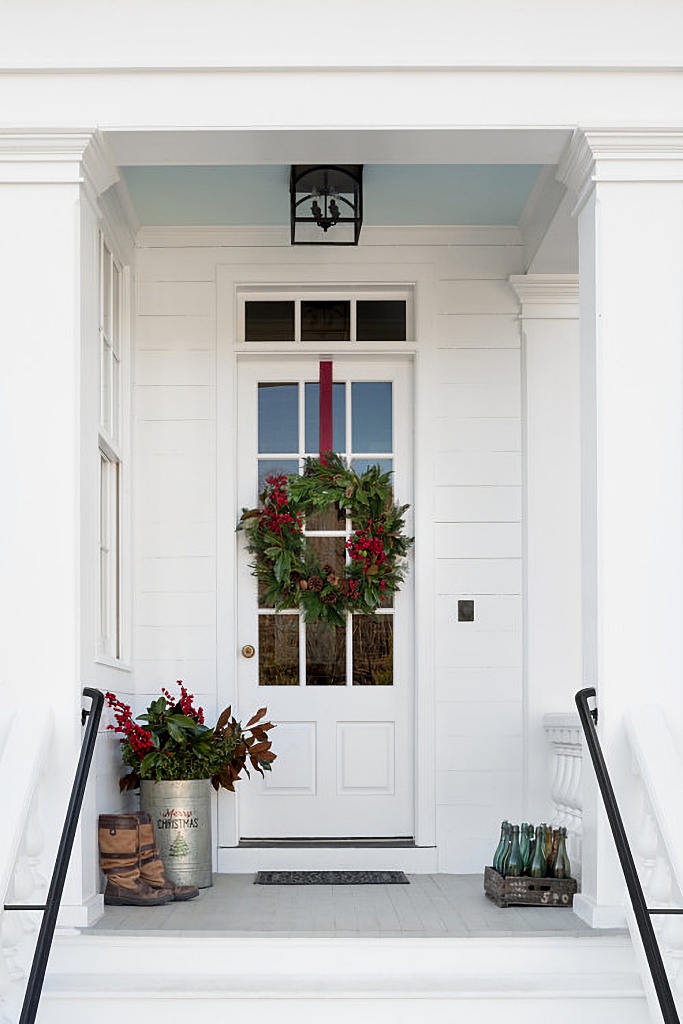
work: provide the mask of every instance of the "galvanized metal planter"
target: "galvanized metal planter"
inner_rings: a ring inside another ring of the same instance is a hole
[[[141,809],[150,814],[154,823],[160,854],[164,864],[166,876],[174,882],[206,888],[212,885],[211,781],[207,780],[156,781],[141,780]]]

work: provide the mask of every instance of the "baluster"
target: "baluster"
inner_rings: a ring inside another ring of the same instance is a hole
[[[659,937],[666,968],[675,997],[683,998],[683,914],[673,914],[665,916],[660,932]],[[680,904],[673,903],[670,908],[683,910]]]
[[[566,826],[568,820],[566,804],[566,797],[568,785],[571,773],[571,766],[565,745],[558,745],[556,749],[558,761],[558,771],[556,779],[556,786],[553,796],[557,810],[553,823],[556,827]]]
[[[35,874],[22,844],[22,849],[17,859],[12,888],[14,902],[28,904],[40,902],[36,893]],[[24,933],[33,933],[37,927],[37,923],[32,914],[20,912],[14,912],[14,916],[19,917]]]
[[[655,823],[650,813],[646,810],[641,824],[637,832],[637,838],[633,845],[641,864],[641,882],[644,892],[648,891],[649,883],[655,864],[658,846],[658,837]]]
[[[579,749],[573,748],[569,752],[569,759],[571,768],[567,791],[568,819],[567,824],[571,863],[577,865],[577,871],[580,870],[582,830],[582,810],[580,790],[582,763]]]
[[[5,957],[3,941],[0,941],[0,1024],[11,1024],[7,1015],[3,1012],[7,1005],[7,999],[12,983],[12,978]],[[4,932],[4,921],[9,916],[0,909],[0,938]]]
[[[43,829],[40,814],[40,787],[35,793],[28,819],[24,839],[24,847],[33,876],[33,883],[34,893],[37,897],[36,902],[42,902],[41,896],[47,891],[47,878],[43,872],[42,857],[45,845]]]
[[[649,880],[647,902],[650,907],[665,909],[669,907],[672,893],[671,874],[667,858],[662,851],[658,850],[653,869]],[[659,933],[664,928],[666,918],[662,915],[652,915],[652,921],[655,932]]]
[[[10,912],[3,915],[0,932],[0,942],[7,971],[12,982],[21,980],[25,976],[25,972],[18,962],[17,958],[20,945],[24,937],[22,925],[17,912]]]

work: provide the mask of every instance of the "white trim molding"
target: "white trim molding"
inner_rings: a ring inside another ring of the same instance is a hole
[[[291,247],[289,226],[142,226],[136,238],[136,248],[200,247]],[[395,225],[391,226],[366,226],[362,228],[359,249],[370,246],[424,245],[503,245],[518,246],[522,244],[521,232],[517,226],[457,225],[423,226],[417,225]],[[293,246],[298,251],[315,250],[314,246]]]
[[[531,275],[512,275],[507,279],[519,300],[522,308],[521,315],[522,319],[576,319],[579,314],[579,277],[574,274],[533,274]]]
[[[84,129],[73,131],[0,132],[0,184],[72,184],[85,183],[96,198],[119,179],[119,172],[113,157],[100,131]]]
[[[575,131],[558,166],[557,179],[577,195],[576,214],[581,208],[596,182],[670,182],[683,180],[683,129],[641,128],[628,129],[614,128],[583,128]]]

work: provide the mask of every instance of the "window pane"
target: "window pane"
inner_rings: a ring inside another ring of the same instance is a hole
[[[258,463],[258,494],[260,495],[264,488],[268,477],[283,475],[289,476],[298,473],[299,467],[298,459],[284,459],[260,459]]]
[[[299,615],[259,615],[259,685],[270,686],[290,686],[299,684]]]
[[[392,473],[393,469],[393,460],[389,458],[354,458],[352,461],[352,467],[358,475],[362,475],[369,467],[375,465],[379,466],[382,472],[388,473]]]
[[[319,383],[305,383],[305,453],[319,453],[320,411],[320,388]],[[333,383],[333,440],[332,444],[334,452],[344,452],[346,445],[346,422],[345,385],[341,383]]]
[[[404,341],[406,337],[406,304],[405,300],[397,301],[381,301],[359,300],[356,307],[357,323],[356,336],[358,341]]]
[[[294,383],[258,383],[258,449],[260,453],[298,452],[299,448],[298,421],[298,385]]]
[[[102,244],[101,267],[101,324],[104,335],[108,341],[111,341],[111,321],[112,299],[112,275],[113,263],[111,254],[106,244]]]
[[[306,521],[306,529],[309,531],[344,531],[346,524],[346,517],[336,504],[331,503],[325,511],[308,517]]]
[[[245,340],[249,342],[294,341],[294,301],[245,301]]]
[[[352,615],[353,685],[393,685],[393,614],[375,616]]]
[[[302,341],[348,341],[350,337],[350,301],[301,301],[301,323]]]
[[[121,316],[120,318],[120,282],[121,272],[115,264],[112,264],[112,313],[111,342],[115,355],[118,357],[120,350]]]
[[[112,351],[103,332],[101,339],[100,354],[100,371],[101,375],[100,386],[100,424],[110,435],[112,431]]]
[[[346,657],[345,626],[330,629],[325,623],[315,622],[306,624],[306,685],[311,686],[342,686],[346,684]]]
[[[307,537],[306,546],[313,553],[321,568],[324,577],[330,574],[334,577],[340,578],[344,572],[345,562],[345,537],[316,537]]]
[[[352,447],[354,452],[392,452],[392,382],[353,382],[352,387]]]

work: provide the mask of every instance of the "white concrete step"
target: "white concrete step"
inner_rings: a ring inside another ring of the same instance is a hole
[[[187,1024],[194,1014],[250,1012],[275,1012],[279,1024],[308,1024],[388,1021],[394,1024],[414,1024],[416,1014],[429,1014],[431,1024],[490,1024],[504,1012],[506,1023],[553,1024],[591,1024],[651,1024],[629,941],[626,937],[464,938],[263,938],[195,935],[169,936],[85,935],[58,936],[50,961],[39,1018],[45,1024]]]

